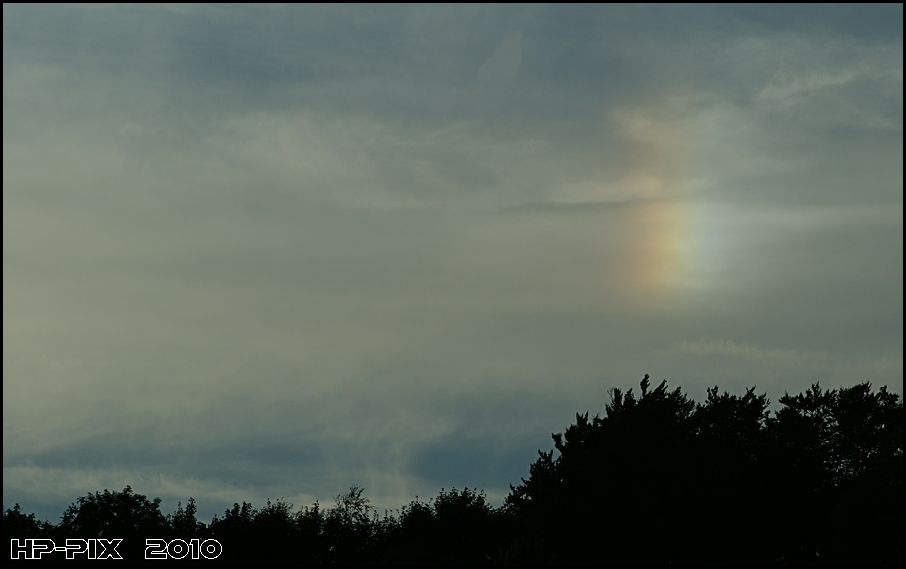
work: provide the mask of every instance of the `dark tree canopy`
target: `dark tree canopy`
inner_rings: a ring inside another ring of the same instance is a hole
[[[219,539],[225,553],[216,563],[245,564],[527,565],[546,564],[767,564],[903,564],[903,404],[884,387],[874,392],[869,382],[826,392],[817,383],[799,395],[784,394],[775,413],[768,412],[769,399],[752,388],[737,396],[709,387],[705,402],[695,403],[678,388],[669,391],[665,380],[653,389],[646,374],[638,394],[613,388],[603,417],[579,413],[565,432],[552,434],[554,449],[540,452],[526,480],[513,487],[503,507],[493,509],[478,489],[444,490],[426,502],[417,500],[381,518],[357,484],[336,496],[333,507],[322,508],[319,502],[295,512],[282,498],[257,509],[247,502],[237,503],[206,525],[198,520],[194,498],[165,517],[160,511],[160,498],[151,500],[126,486],[122,492],[90,492],[68,507],[57,526],[24,513],[18,503],[3,513],[3,538],[50,538],[65,544],[65,538],[124,538],[123,557],[142,560],[145,538]]]
[[[764,564],[854,562],[890,564],[902,562],[902,404],[884,388],[874,394],[869,383],[825,392],[817,384],[798,396],[783,395],[775,417],[769,417],[767,396],[749,388],[742,397],[709,389],[705,404],[694,404],[678,389],[668,392],[665,381],[651,391],[647,374],[641,382],[641,397],[612,388],[604,417],[579,415],[565,433],[552,435],[559,456],[539,451],[539,459],[531,466],[529,479],[513,488],[506,504],[517,522],[523,545],[535,558],[554,563],[636,564],[697,563],[755,563]],[[510,555],[519,558],[518,546]]]

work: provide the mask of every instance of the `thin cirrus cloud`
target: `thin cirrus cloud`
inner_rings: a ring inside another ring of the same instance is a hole
[[[610,386],[630,387],[647,372],[701,400],[710,385],[737,392],[754,385],[774,399],[819,381],[830,389],[868,379],[902,393],[902,7],[715,6],[62,6],[4,5],[4,508],[14,503],[55,521],[67,504],[89,491],[126,486],[163,499],[165,510],[193,495],[207,519],[237,501],[285,497],[301,507],[360,483],[379,508],[396,508],[449,486],[484,488],[497,504],[576,411],[602,412]]]

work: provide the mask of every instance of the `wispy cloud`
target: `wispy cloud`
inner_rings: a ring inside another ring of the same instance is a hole
[[[607,388],[632,382],[645,371],[675,380],[695,396],[716,382],[732,391],[757,383],[774,395],[819,380],[841,383],[870,378],[902,390],[902,8],[897,6],[726,5],[210,6],[4,4],[3,243],[4,295],[4,499],[24,504],[54,495],[53,516],[83,492],[126,486],[167,499],[259,500],[280,495],[326,501],[352,483],[364,484],[376,506],[394,508],[445,485],[480,486],[499,499],[575,411],[604,404]]]

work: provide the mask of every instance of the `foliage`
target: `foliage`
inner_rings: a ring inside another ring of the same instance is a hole
[[[122,492],[111,492],[105,489],[103,493],[97,492],[81,497],[67,508],[55,533],[64,538],[119,538],[124,540],[118,552],[125,558],[143,558],[143,545],[145,537],[160,537],[169,534],[167,519],[160,511],[160,498],[150,500],[144,495],[134,493],[131,487],[127,485]]]
[[[151,500],[126,486],[123,491],[87,494],[68,507],[57,526],[25,514],[18,504],[3,513],[3,538],[44,537],[119,537],[139,546],[122,552],[127,559],[142,558],[143,537],[215,538],[224,545],[226,563],[317,564],[599,564],[903,564],[903,404],[884,387],[875,393],[868,382],[827,392],[816,384],[800,395],[783,395],[778,412],[768,413],[769,398],[749,387],[741,397],[709,388],[704,403],[694,403],[679,388],[669,391],[665,380],[652,390],[647,374],[640,384],[640,394],[613,388],[603,417],[577,413],[575,424],[552,436],[554,449],[540,452],[519,486],[512,486],[503,508],[492,508],[478,489],[445,490],[426,502],[417,500],[381,518],[357,484],[337,495],[333,507],[324,508],[317,502],[294,513],[293,505],[280,498],[257,510],[248,502],[237,503],[206,525],[198,520],[193,497],[166,517],[160,513],[160,498]]]
[[[47,536],[54,527],[49,521],[38,521],[34,513],[27,515],[23,513],[20,505],[17,502],[12,509],[5,510],[3,514],[3,536],[5,544],[10,539],[14,537],[23,538],[35,538]]]
[[[323,538],[326,544],[330,560],[335,563],[346,564],[358,562],[366,557],[374,536],[377,515],[368,498],[363,496],[364,489],[353,484],[348,491],[337,495],[335,499],[335,507],[326,512],[323,534]]]
[[[407,564],[429,563],[440,564],[484,564],[489,562],[499,547],[499,535],[502,529],[502,516],[487,503],[485,494],[475,489],[452,490],[442,489],[438,496],[427,503],[415,501],[403,509],[400,521],[400,529],[386,557],[387,562]]]
[[[565,433],[552,435],[558,456],[540,451],[527,479],[512,489],[506,503],[520,528],[506,553],[507,559],[525,558],[525,551],[546,562],[611,564],[724,563],[902,563],[902,404],[884,388],[873,394],[869,383],[825,392],[816,384],[800,396],[783,395],[780,410],[770,418],[766,394],[756,395],[753,387],[740,397],[709,389],[706,403],[695,405],[677,389],[668,393],[665,382],[651,391],[647,374],[641,383],[641,398],[614,388],[604,418],[579,415]],[[596,546],[603,538],[612,545],[605,550]]]
[[[190,497],[184,510],[180,501],[178,504],[177,509],[174,513],[167,516],[167,522],[172,531],[173,535],[185,538],[201,537],[207,533],[207,528],[205,524],[196,519],[197,507],[194,498]]]

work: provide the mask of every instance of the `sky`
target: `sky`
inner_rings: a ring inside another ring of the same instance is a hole
[[[773,401],[818,382],[828,390],[867,381],[903,394],[903,5],[497,6],[3,5],[3,508],[16,504],[54,523],[76,498],[105,488],[161,497],[164,514],[194,496],[203,522],[237,502],[284,498],[299,508],[318,500],[324,506],[355,483],[380,511],[436,496],[441,488],[479,488],[496,506],[579,412],[603,413],[609,387],[635,388],[646,373],[702,402],[710,385],[739,395],[752,386]]]

